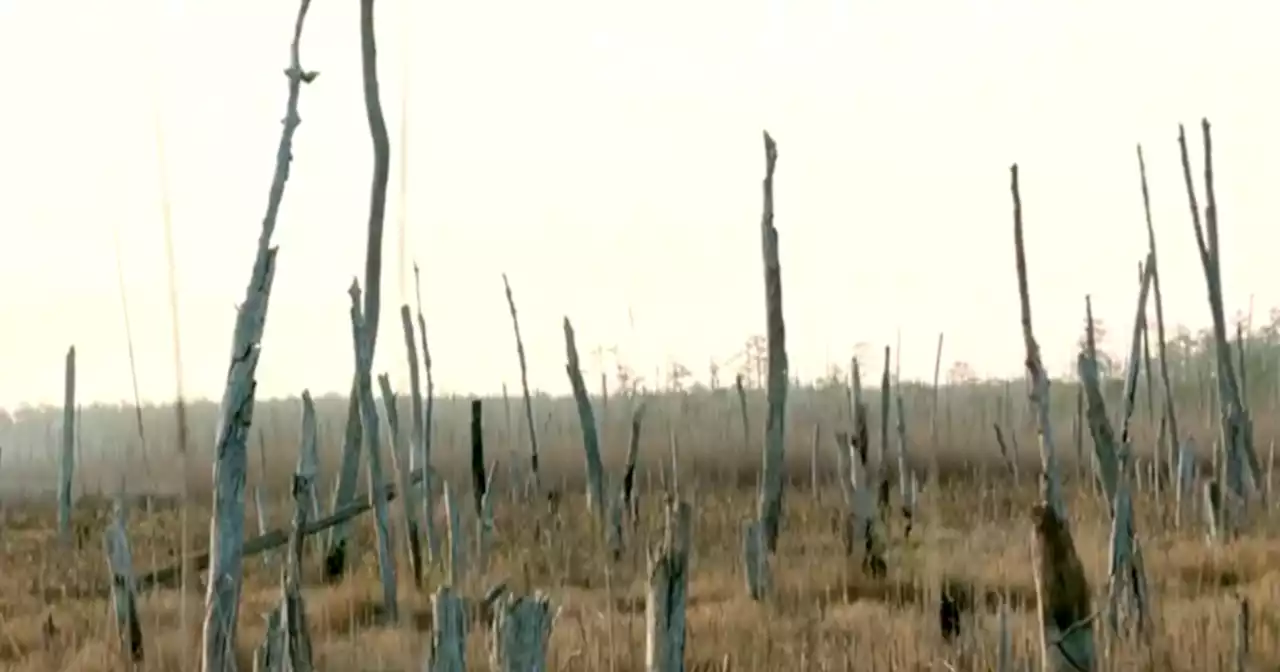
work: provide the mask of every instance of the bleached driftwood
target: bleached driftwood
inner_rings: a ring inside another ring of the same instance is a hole
[[[288,79],[288,101],[267,208],[244,301],[238,308],[225,390],[220,404],[215,441],[213,516],[211,523],[210,573],[202,632],[201,665],[202,672],[221,672],[235,670],[236,628],[241,584],[244,541],[244,490],[247,456],[247,438],[254,403],[255,377],[275,265],[277,249],[271,243],[289,172],[294,134],[300,123],[298,101],[302,83],[314,81],[316,73],[303,70],[300,64],[299,43],[310,0],[301,0],[294,28],[289,67],[285,73]]]

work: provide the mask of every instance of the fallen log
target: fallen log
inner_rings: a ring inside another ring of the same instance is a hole
[[[372,510],[375,498],[367,496],[362,498],[357,498],[328,516],[306,524],[300,532],[303,537],[321,532]],[[290,529],[280,528],[246,540],[243,546],[244,559],[287,545]],[[184,565],[179,562],[139,577],[135,585],[138,592],[148,591],[158,587],[175,587]],[[203,551],[187,559],[188,566],[195,572],[207,572],[210,556],[209,551]],[[394,483],[387,483],[377,490],[377,498],[389,502],[399,496]],[[421,482],[424,474],[423,468],[418,468],[409,475],[409,483],[411,487]]]

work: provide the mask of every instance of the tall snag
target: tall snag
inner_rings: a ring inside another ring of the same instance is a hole
[[[781,518],[784,482],[784,466],[786,405],[789,381],[789,367],[785,344],[785,326],[783,312],[783,299],[777,230],[774,225],[773,192],[773,180],[777,159],[776,143],[766,130],[764,136],[766,171],[762,186],[763,200],[761,227],[766,313],[768,365],[766,386],[767,412],[762,475],[759,494],[758,515],[766,547],[770,553],[776,551]]]
[[[358,383],[357,390],[359,399],[367,459],[368,493],[373,506],[380,581],[382,585],[385,615],[393,622],[398,620],[398,609],[396,572],[388,502],[377,494],[384,482],[381,458],[381,442],[378,412],[374,396],[371,370],[373,357],[373,342],[369,323],[364,319],[360,309],[360,288],[357,280],[353,279],[349,292],[351,301],[350,316],[353,338],[353,346]]]
[[[363,317],[367,333],[370,362],[376,349],[380,312],[382,261],[382,246],[385,216],[385,207],[390,168],[390,147],[389,136],[381,104],[377,67],[377,52],[374,16],[374,0],[360,0],[360,27],[363,97],[373,150],[373,169],[367,230]],[[349,421],[334,509],[340,509],[354,498],[358,469],[359,437],[354,437],[350,421],[361,414],[358,398],[360,381],[357,373],[353,379],[351,397],[349,401]],[[333,581],[344,572],[349,527],[344,525],[334,529],[326,562],[326,578]]]
[[[1035,412],[1043,469],[1044,502],[1033,508],[1036,587],[1041,619],[1041,650],[1045,669],[1057,672],[1078,672],[1094,670],[1095,653],[1093,629],[1089,613],[1089,589],[1071,534],[1049,417],[1049,383],[1033,331],[1023,231],[1022,208],[1018,178],[1018,168],[1015,163],[1010,169],[1014,222],[1014,237],[1022,332],[1024,341],[1030,403]]]
[[[1199,256],[1205,277],[1209,304],[1212,316],[1217,372],[1219,410],[1223,435],[1221,443],[1225,459],[1225,488],[1219,487],[1224,495],[1228,488],[1235,500],[1222,508],[1224,528],[1229,535],[1236,535],[1247,497],[1244,474],[1246,466],[1255,484],[1261,483],[1261,468],[1254,449],[1251,421],[1244,403],[1243,391],[1231,357],[1231,350],[1227,335],[1223,301],[1220,252],[1218,241],[1218,212],[1213,176],[1212,141],[1209,121],[1203,118],[1202,126],[1206,204],[1203,227],[1189,160],[1184,128],[1180,125],[1178,140],[1184,179]]]
[[[574,330],[567,316],[563,323],[567,360],[565,369],[570,381],[582,432],[588,492],[588,508],[603,522],[605,518],[607,505],[604,498],[603,469],[600,453],[598,429],[590,400],[581,371]]]
[[[504,273],[502,277],[507,302],[512,321],[520,370],[524,410],[527,425],[530,451],[530,463],[535,491],[541,492],[538,453],[538,439],[536,427],[533,416],[532,404],[528,381],[527,362],[519,325],[517,309],[507,275]]]
[[[201,671],[206,672],[228,672],[236,669],[235,639],[242,574],[243,528],[245,514],[244,491],[247,463],[247,439],[254,405],[255,379],[277,252],[271,241],[289,172],[293,136],[300,123],[298,101],[302,84],[312,82],[318,73],[305,71],[300,67],[299,43],[310,0],[301,0],[293,35],[290,66],[286,71],[288,82],[288,102],[266,214],[263,220],[254,263],[244,302],[238,308],[226,386],[220,405],[215,442],[213,513],[211,524],[210,570],[201,651]]]
[[[1142,148],[1139,144],[1137,150],[1143,203],[1148,243],[1148,268],[1152,277],[1152,287],[1156,317],[1157,354],[1159,365],[1159,373],[1163,390],[1163,421],[1165,425],[1165,436],[1168,442],[1165,448],[1165,457],[1168,469],[1169,482],[1178,488],[1176,468],[1178,461],[1178,446],[1180,442],[1172,386],[1169,374],[1162,294],[1155,235],[1151,215],[1150,196]]]
[[[57,492],[58,498],[57,524],[60,541],[69,547],[71,542],[70,528],[72,504],[72,493],[75,465],[75,410],[76,354],[75,347],[71,346],[66,354],[61,456],[60,454]]]

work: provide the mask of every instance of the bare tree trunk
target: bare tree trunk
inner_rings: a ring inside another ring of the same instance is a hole
[[[351,318],[356,371],[359,382],[358,389],[368,465],[369,492],[373,502],[380,579],[382,584],[384,608],[389,620],[393,622],[398,620],[398,608],[396,574],[390,518],[387,501],[375,495],[384,482],[381,458],[381,446],[378,414],[373,392],[371,368],[373,352],[369,329],[361,314],[360,303],[360,287],[354,278],[349,292],[351,299]]]
[[[525,415],[528,428],[530,446],[530,462],[534,483],[535,491],[541,492],[541,486],[538,459],[539,453],[537,429],[534,421],[531,398],[528,382],[527,365],[524,347],[520,332],[517,311],[509,281],[506,274],[502,275],[507,302],[512,320],[521,375],[521,381]]]
[[[1023,233],[1021,199],[1018,184],[1018,168],[1015,163],[1010,169],[1012,198],[1014,207],[1014,236],[1022,331],[1026,354],[1025,360],[1030,386],[1029,401],[1036,414],[1044,478],[1044,502],[1036,508],[1037,530],[1037,593],[1042,621],[1041,636],[1042,659],[1047,670],[1059,672],[1086,672],[1094,669],[1095,653],[1092,623],[1088,619],[1088,589],[1071,534],[1049,417],[1049,380],[1043,366],[1033,330]]]
[[[411,574],[415,587],[420,587],[423,571],[420,548],[417,537],[417,508],[413,506],[412,490],[409,483],[409,470],[406,466],[409,450],[405,443],[398,412],[397,399],[391,386],[389,374],[381,374],[378,380],[387,418],[389,430],[392,436],[392,461],[397,483],[401,493],[401,513],[405,529],[405,551],[410,564]]]
[[[71,517],[73,498],[72,492],[75,466],[75,386],[76,380],[75,347],[71,346],[66,354],[65,367],[64,400],[62,434],[62,449],[59,464],[58,499],[58,511],[57,516],[58,532],[61,543],[71,545]]]
[[[583,436],[583,446],[585,455],[588,492],[588,509],[593,511],[603,522],[607,506],[604,499],[603,468],[599,448],[599,438],[594,414],[581,372],[574,331],[567,316],[563,323],[567,355],[566,371],[570,380]]]
[[[317,73],[304,71],[300,65],[299,48],[300,38],[310,0],[301,0],[291,47],[291,62],[286,74],[289,79],[287,108],[268,205],[245,298],[238,310],[226,386],[221,403],[215,442],[213,517],[211,524],[210,568],[201,651],[201,671],[206,672],[229,672],[235,669],[235,639],[241,583],[244,534],[244,491],[247,457],[247,436],[254,406],[255,376],[273,277],[277,250],[271,242],[289,171],[293,136],[299,124],[298,100],[302,83],[313,81]]]
[[[767,379],[767,412],[763,467],[759,496],[758,516],[765,545],[770,553],[775,552],[780,529],[785,482],[784,471],[786,408],[789,380],[789,368],[787,354],[777,230],[774,225],[773,190],[773,178],[777,160],[776,144],[771,136],[764,132],[766,171],[763,183],[763,208],[761,224],[767,331],[768,366]]]

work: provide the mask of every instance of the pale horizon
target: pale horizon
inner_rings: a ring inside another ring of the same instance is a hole
[[[393,141],[376,370],[408,392],[399,304],[413,301],[412,262],[418,262],[437,387],[441,393],[519,391],[519,373],[501,276],[510,275],[535,389],[565,393],[563,317],[573,320],[584,368],[599,376],[593,350],[617,346],[625,363],[647,378],[674,358],[705,381],[709,360],[725,361],[764,327],[759,221],[764,129],[779,142],[775,198],[792,374],[812,380],[868,343],[871,361],[901,333],[903,378],[930,379],[938,333],[945,332],[942,370],[963,359],[981,376],[1016,376],[1022,368],[1007,167],[1019,163],[1035,330],[1051,373],[1065,372],[1080,332],[1086,293],[1111,333],[1108,350],[1123,351],[1136,300],[1137,266],[1147,247],[1134,145],[1143,143],[1151,186],[1167,327],[1203,328],[1210,317],[1177,156],[1177,126],[1185,123],[1200,188],[1200,118],[1212,121],[1227,317],[1253,306],[1257,321],[1280,304],[1280,285],[1271,273],[1280,205],[1280,162],[1265,159],[1280,148],[1280,99],[1272,91],[1280,57],[1269,41],[1280,7],[1258,2],[1193,3],[861,2],[830,0],[711,0],[697,5],[661,0],[635,7],[581,0],[429,4],[379,0],[381,98]],[[133,401],[114,245],[118,234],[143,402],[172,400],[175,386],[155,118],[162,119],[175,244],[186,396],[218,399],[225,381],[235,304],[243,299],[278,143],[295,2],[159,0],[112,6],[78,0],[0,0],[0,54],[7,105],[0,129],[0,408],[61,403],[65,350],[76,345],[80,403]],[[314,2],[302,38],[302,65],[321,75],[302,91],[292,171],[275,237],[280,250],[258,375],[260,398],[346,392],[353,367],[347,286],[363,274],[371,153],[360,87],[358,4]]]

